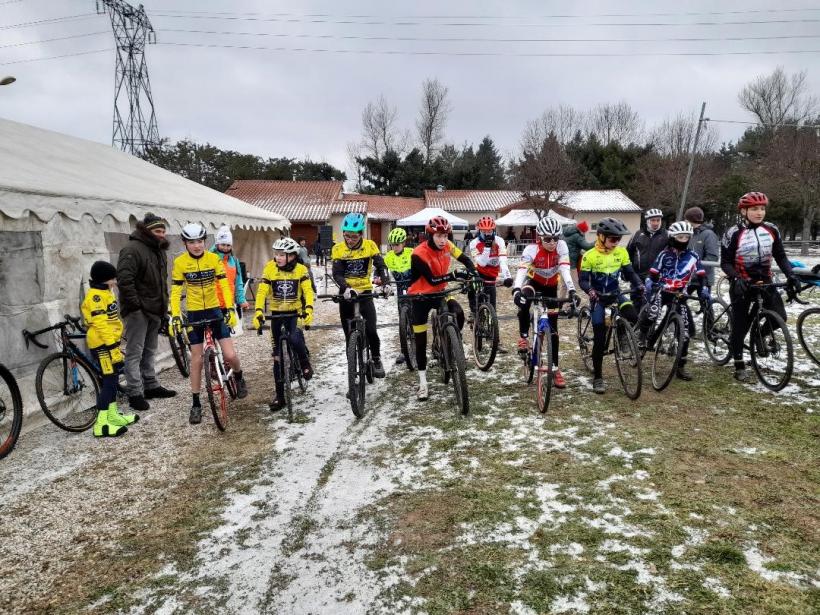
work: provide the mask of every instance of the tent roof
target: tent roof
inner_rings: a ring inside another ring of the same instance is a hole
[[[536,226],[539,220],[537,213],[531,209],[515,209],[496,220],[497,226]],[[547,215],[551,218],[555,219],[562,224],[567,224],[574,223],[574,220],[565,217],[550,209]]]
[[[433,216],[442,216],[448,219],[453,226],[466,228],[469,224],[466,220],[447,212],[442,209],[433,207],[427,207],[407,217],[400,219],[395,223],[399,226],[424,226]]]
[[[46,222],[59,213],[75,221],[88,214],[99,223],[108,215],[121,222],[128,222],[131,217],[141,219],[150,211],[168,221],[172,233],[178,232],[186,223],[198,221],[214,229],[223,224],[235,227],[258,229],[283,229],[291,225],[284,217],[248,204],[191,181],[110,146],[6,120],[0,118],[0,213],[15,219],[31,214]]]

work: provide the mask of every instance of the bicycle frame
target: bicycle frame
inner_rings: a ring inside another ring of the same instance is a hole
[[[102,377],[102,372],[97,358],[91,354],[85,352],[71,340],[78,339],[85,340],[85,332],[80,319],[66,314],[63,321],[37,331],[31,332],[27,330],[22,331],[27,346],[31,343],[42,349],[47,349],[49,345],[43,343],[36,339],[38,335],[59,329],[60,347],[58,351],[84,359],[93,370],[99,382]],[[76,370],[72,370],[72,386],[78,386]],[[68,328],[72,328],[78,333],[69,333]]]

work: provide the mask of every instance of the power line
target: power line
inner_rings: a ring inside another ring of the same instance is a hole
[[[752,125],[770,127],[786,127],[809,128],[820,128],[820,124],[815,125],[809,124],[783,123],[775,124],[751,121],[729,120],[706,118],[703,121],[722,123],[733,124]]]
[[[46,19],[9,25],[4,26],[0,26],[0,30],[7,30],[26,27],[56,23],[81,19],[86,19],[90,17],[97,17],[93,12],[88,14],[84,14]]]
[[[47,39],[2,45],[0,45],[0,49],[17,47],[45,43],[81,38],[108,34],[107,30],[99,32],[95,32],[72,35]]]
[[[45,61],[87,55],[112,51],[115,48],[107,48],[103,49],[100,49],[52,56],[4,62],[0,63],[0,66],[20,64],[34,62]]]

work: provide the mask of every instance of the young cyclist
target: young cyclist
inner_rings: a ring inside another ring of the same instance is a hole
[[[397,302],[400,305],[403,296],[406,292],[411,280],[410,267],[411,262],[412,249],[406,246],[407,236],[406,231],[402,228],[398,227],[391,230],[388,236],[388,241],[390,249],[384,258],[385,265],[392,276],[396,284]],[[402,364],[405,360],[403,355],[399,354],[396,359],[396,364]]]
[[[343,241],[334,245],[331,252],[333,278],[344,298],[339,304],[340,317],[346,340],[349,335],[348,322],[354,315],[354,305],[351,299],[364,292],[372,291],[374,281],[377,286],[383,286],[388,280],[388,274],[378,247],[371,239],[364,239],[366,220],[362,213],[348,213],[343,220],[342,225]],[[380,341],[377,331],[377,318],[373,297],[366,297],[359,301],[360,313],[365,320],[365,331],[373,365],[373,375],[378,378],[383,378],[385,373],[380,354]],[[370,282],[375,269],[376,277]]]
[[[476,223],[477,237],[471,240],[468,247],[470,256],[480,277],[485,281],[485,290],[489,296],[492,306],[496,308],[496,289],[495,284],[499,274],[505,287],[511,287],[513,282],[508,265],[506,243],[500,236],[496,235],[496,222],[491,216],[484,216]],[[476,309],[476,294],[471,287],[468,291],[468,297],[470,309],[470,322],[473,321]]]
[[[121,415],[116,402],[118,374],[125,364],[120,348],[123,324],[119,316],[118,303],[113,291],[116,284],[116,267],[105,261],[97,261],[92,266],[90,272],[90,285],[81,307],[83,318],[87,328],[86,339],[89,350],[99,361],[102,377],[101,387],[97,396],[97,418],[93,428],[94,437],[115,437],[126,433],[127,426],[137,421],[140,416],[133,414]]]
[[[457,279],[467,279],[476,272],[472,261],[448,238],[452,231],[452,227],[448,220],[441,216],[434,216],[426,225],[427,240],[416,247],[413,251],[411,259],[411,283],[406,293],[415,296],[433,294],[443,291],[446,287],[447,282]],[[418,299],[413,302],[413,325],[419,382],[417,396],[419,400],[428,400],[428,386],[426,377],[427,355],[427,322],[430,311],[439,306],[439,299],[435,297],[427,299]],[[460,329],[464,326],[464,313],[459,304],[453,299],[448,299],[447,309],[455,315]],[[467,268],[467,272],[459,271],[448,273],[452,255]]]
[[[581,264],[579,284],[589,297],[593,330],[593,392],[600,394],[604,394],[606,389],[602,376],[603,355],[605,350],[606,337],[605,308],[617,299],[622,316],[634,324],[637,320],[637,313],[631,301],[619,291],[619,277],[630,282],[634,293],[643,294],[644,286],[632,266],[626,249],[618,245],[623,237],[630,234],[624,223],[616,218],[605,218],[599,221],[595,246],[584,254]],[[599,294],[618,294],[615,298],[599,299]]]
[[[517,346],[520,352],[528,352],[528,337],[530,325],[530,307],[535,294],[540,293],[554,298],[558,296],[558,284],[560,276],[567,288],[574,305],[576,301],[576,290],[571,276],[569,255],[567,245],[561,237],[562,229],[560,223],[553,218],[545,217],[538,222],[536,229],[537,243],[528,245],[523,252],[513,287],[513,300],[518,307],[518,315],[520,338]],[[557,309],[550,309],[548,315],[552,332],[552,360],[554,368],[553,384],[561,390],[567,384],[558,366],[559,346]]]
[[[229,285],[233,291],[235,306],[243,310],[248,309],[249,305],[246,300],[244,286],[244,282],[239,260],[233,253],[233,240],[231,231],[227,226],[223,225],[217,231],[215,238],[215,244],[210,250],[221,258],[226,274]],[[221,294],[221,289],[217,285],[217,295],[221,304],[225,304]]]
[[[687,248],[694,232],[692,225],[684,220],[670,224],[668,245],[658,256],[649,270],[645,283],[645,287],[648,298],[646,310],[642,311],[639,323],[639,339],[644,344],[653,322],[658,323],[664,305],[671,305],[674,301],[674,296],[661,290],[686,293],[692,287],[698,287],[701,298],[708,300],[709,290],[707,274],[697,253]],[[693,378],[686,369],[689,341],[695,332],[694,321],[687,302],[680,302],[677,308],[684,324],[684,340],[680,362],[676,374],[679,379],[689,381]]]
[[[750,378],[743,359],[743,341],[750,326],[749,315],[753,295],[749,287],[759,283],[772,283],[772,258],[787,277],[790,290],[797,292],[800,288],[799,280],[793,275],[791,264],[787,258],[779,232],[775,225],[764,221],[769,200],[762,192],[750,192],[739,198],[738,207],[741,220],[724,233],[721,248],[721,268],[731,281],[730,296],[732,319],[732,328],[730,344],[734,361],[734,377],[741,382],[747,382]],[[775,288],[770,287],[762,290],[764,307],[779,314],[785,323],[787,316],[782,299]]]
[[[226,363],[233,369],[237,384],[237,396],[244,399],[248,394],[239,359],[228,329],[236,324],[237,315],[233,308],[234,302],[221,259],[215,254],[205,250],[206,231],[199,223],[190,223],[182,229],[181,235],[186,251],[174,260],[172,275],[170,335],[174,335],[183,328],[181,316],[181,300],[183,289],[186,290],[187,315],[189,322],[220,319],[225,321],[211,325],[213,337],[219,342]],[[201,423],[200,389],[202,372],[202,355],[204,336],[204,326],[194,326],[188,335],[191,346],[191,359],[190,380],[192,395],[192,405],[189,418],[191,424]],[[221,287],[221,293],[226,302],[221,305],[216,290],[217,286]]]
[[[266,299],[270,296],[270,311],[272,315],[288,317],[271,319],[271,332],[275,348],[283,337],[287,339],[297,354],[305,380],[311,379],[313,372],[309,359],[304,338],[301,331],[296,325],[300,315],[307,327],[312,323],[314,295],[307,268],[298,261],[299,244],[293,239],[286,237],[277,240],[273,245],[274,259],[268,262],[264,268],[256,296],[253,328],[257,329],[264,324]],[[274,365],[275,397],[270,405],[271,411],[277,411],[284,406],[284,381],[279,362],[278,355],[274,349]]]

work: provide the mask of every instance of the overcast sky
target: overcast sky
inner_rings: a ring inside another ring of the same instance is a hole
[[[514,154],[525,122],[538,116],[545,108],[562,104],[584,109],[603,102],[627,101],[650,126],[682,110],[696,112],[706,100],[708,118],[750,120],[737,103],[737,93],[746,82],[781,65],[789,72],[808,70],[811,89],[820,96],[820,53],[758,55],[662,56],[657,53],[820,50],[820,4],[815,0],[757,1],[636,1],[526,2],[432,1],[394,2],[358,1],[144,0],[159,43],[148,48],[147,57],[160,134],[173,140],[187,138],[262,156],[312,157],[346,169],[346,144],[359,139],[361,108],[382,94],[399,109],[402,125],[411,129],[417,112],[421,81],[434,76],[448,86],[453,110],[447,130],[447,140],[458,144],[491,135],[505,155]],[[104,142],[111,142],[114,71],[113,36],[108,16],[95,14],[95,0],[0,0],[0,75],[15,75],[17,83],[0,88],[1,117]],[[721,140],[734,140],[745,127],[718,123]],[[288,51],[178,46],[166,43],[284,48]],[[297,48],[377,52],[412,52],[417,55],[293,51]],[[105,49],[88,55],[13,64],[8,62]],[[526,57],[538,53],[598,53],[598,57]],[[497,53],[501,56],[423,55],[418,52]],[[27,22],[80,15],[78,19],[10,28]],[[626,42],[557,42],[553,39],[604,39]],[[394,40],[402,37],[481,40],[442,41]],[[670,38],[721,38],[715,41],[674,41]],[[176,32],[170,30],[247,33],[255,35]],[[31,42],[86,34],[90,36],[22,45]],[[647,53],[643,56],[614,56],[618,54]]]

